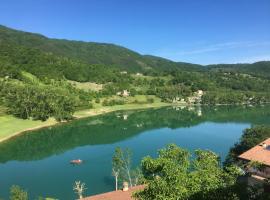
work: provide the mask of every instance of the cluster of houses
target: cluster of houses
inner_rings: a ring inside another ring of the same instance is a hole
[[[139,76],[143,76],[143,74],[138,72],[134,75]],[[120,74],[128,74],[128,72],[126,71],[121,71]]]
[[[194,92],[193,96],[189,97],[185,100],[184,98],[180,99],[182,98],[176,97],[173,101],[173,103],[177,103],[184,104],[188,103],[189,104],[196,104],[201,102],[201,99],[204,93],[203,90],[199,90],[195,92]]]
[[[195,94],[191,97],[188,97],[188,103],[193,104],[202,102],[201,101],[201,99],[204,93],[203,90],[198,90],[198,91],[193,93]]]
[[[177,103],[184,104],[188,103],[189,104],[196,104],[201,102],[201,99],[204,93],[202,90],[197,90],[199,91],[194,92],[194,95],[190,97],[187,98],[187,100],[183,99],[184,98],[181,99],[178,97],[173,100],[173,103]],[[122,97],[126,97],[130,96],[130,92],[127,90],[122,90],[124,91],[120,91],[115,94]]]

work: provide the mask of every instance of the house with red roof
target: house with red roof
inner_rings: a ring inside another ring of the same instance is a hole
[[[250,174],[252,176],[249,176],[247,180],[249,185],[262,185],[264,188],[264,192],[270,192],[270,187],[269,183],[270,177],[270,138],[269,138],[264,141],[245,152],[238,156],[238,157],[241,161],[245,163],[245,172]]]
[[[245,162],[251,162],[260,164],[260,167],[252,167],[252,165],[246,165],[249,166],[246,171],[257,176],[259,176],[263,179],[270,178],[270,138],[269,138],[264,141],[245,152],[238,156],[238,158]]]
[[[140,186],[135,186],[130,188],[126,190],[119,190],[105,193],[92,196],[82,199],[83,200],[134,200],[134,198],[132,198],[132,194],[137,191],[142,190],[143,190],[145,186],[143,185],[138,185]]]

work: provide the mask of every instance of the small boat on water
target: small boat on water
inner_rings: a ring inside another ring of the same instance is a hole
[[[77,159],[75,160],[71,160],[70,163],[73,164],[81,164],[83,161],[81,159]]]

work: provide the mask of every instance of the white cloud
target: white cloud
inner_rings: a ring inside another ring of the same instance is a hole
[[[255,47],[264,46],[270,46],[270,41],[258,42],[251,41],[248,41],[244,42],[232,42],[220,43],[203,46],[198,47],[190,50],[174,51],[172,51],[164,50],[157,53],[158,54],[164,56],[174,57],[177,56],[190,55],[201,54],[209,52],[213,52],[230,49],[241,48]]]
[[[237,61],[233,63],[252,63],[260,61],[270,61],[270,54],[268,55],[264,55],[254,56],[246,58],[240,59]]]

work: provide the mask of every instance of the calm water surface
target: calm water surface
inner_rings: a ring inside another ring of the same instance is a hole
[[[196,149],[209,149],[219,154],[223,161],[229,150],[240,138],[243,130],[253,125],[262,124],[270,124],[270,106],[252,107],[237,107],[222,107],[168,108],[133,111],[116,112],[101,116],[74,121],[70,123],[25,134],[0,144],[0,198],[8,199],[8,193],[11,185],[16,184],[28,190],[31,200],[39,196],[48,197],[54,197],[62,200],[76,199],[72,187],[75,180],[80,180],[86,183],[88,189],[85,194],[89,195],[114,190],[114,180],[111,174],[111,160],[115,147],[129,147],[133,152],[133,166],[138,165],[142,157],[146,155],[156,156],[156,151],[169,143],[174,143],[192,151]],[[78,166],[69,165],[70,160],[79,158],[85,161],[82,165]]]

